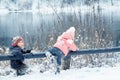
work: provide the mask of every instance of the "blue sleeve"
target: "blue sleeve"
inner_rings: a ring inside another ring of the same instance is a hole
[[[14,56],[20,58],[20,60],[24,60],[24,57],[22,52],[18,50],[13,50],[12,53]]]

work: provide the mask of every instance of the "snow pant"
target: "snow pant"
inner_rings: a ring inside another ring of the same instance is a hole
[[[12,68],[16,70],[17,77],[18,76],[25,75],[26,71],[27,71],[28,67],[26,64],[22,64],[18,67],[16,68]]]
[[[55,47],[52,48],[48,50],[53,56],[56,56],[57,65],[60,66],[61,66],[61,60],[63,56],[64,58],[64,56],[63,52],[59,49]]]

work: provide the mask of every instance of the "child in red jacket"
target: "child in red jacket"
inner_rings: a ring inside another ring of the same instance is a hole
[[[47,50],[50,52],[46,52],[46,56],[49,58],[53,55],[54,57],[55,55],[57,59],[56,60],[57,64],[57,68],[56,73],[60,73],[61,63],[61,58],[67,56],[70,50],[71,51],[76,51],[77,49],[77,48],[74,42],[75,30],[75,28],[74,27],[70,27],[66,32],[62,32],[64,33],[60,36],[58,38],[52,49]]]

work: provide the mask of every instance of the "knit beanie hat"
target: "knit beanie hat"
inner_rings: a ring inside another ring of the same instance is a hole
[[[68,34],[74,39],[75,33],[75,28],[74,27],[70,27],[66,32]]]
[[[17,37],[13,37],[12,42],[12,46],[17,46],[17,44],[21,41],[23,41],[23,38],[20,36],[15,36]]]

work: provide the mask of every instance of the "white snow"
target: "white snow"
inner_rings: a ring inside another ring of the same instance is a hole
[[[65,70],[67,71],[63,70],[62,70],[60,74],[55,75],[55,74],[49,71],[43,73],[39,73],[38,71],[32,73],[28,75],[20,76],[16,77],[18,76],[8,75],[10,76],[0,76],[0,80],[120,80],[120,75],[119,77],[120,73],[120,65],[119,65],[115,67],[101,67],[97,68],[99,67],[94,68],[90,68],[86,67],[81,69],[75,69]],[[36,68],[35,66],[34,68]]]

